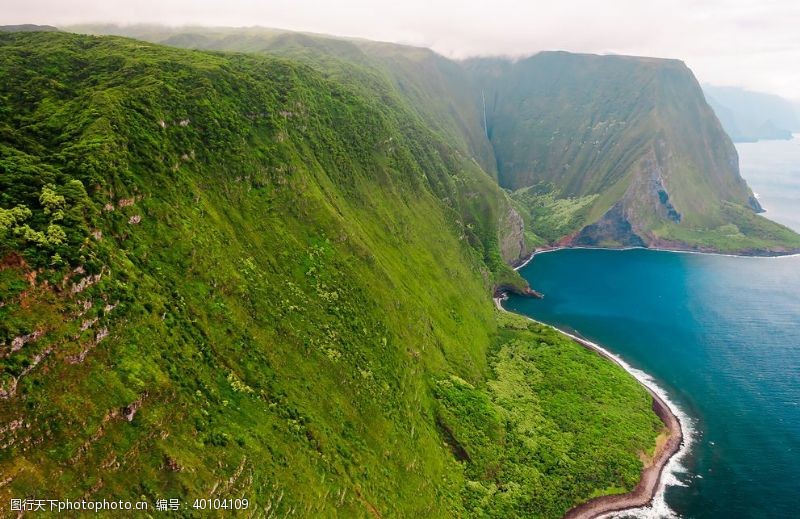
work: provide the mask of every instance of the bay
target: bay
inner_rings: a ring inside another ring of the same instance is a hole
[[[800,496],[800,284],[800,257],[750,258],[640,250],[564,250],[537,255],[521,272],[534,288],[546,295],[543,301],[511,296],[504,307],[575,333],[600,344],[633,366],[651,375],[687,416],[693,433],[693,445],[681,462],[684,469],[667,480],[676,483],[667,487],[664,498],[671,512],[682,517],[711,518],[734,518],[796,517]],[[758,193],[769,217],[800,231],[800,140],[739,145],[743,175]],[[664,513],[650,510],[650,516]]]

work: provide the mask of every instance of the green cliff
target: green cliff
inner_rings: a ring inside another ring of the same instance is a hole
[[[145,500],[180,498],[184,515],[203,515],[191,507],[198,498],[247,498],[253,515],[373,517],[555,517],[592,496],[632,489],[662,427],[648,394],[620,368],[546,328],[496,311],[490,295],[497,284],[520,282],[502,260],[512,259],[521,228],[504,193],[467,152],[470,140],[449,134],[450,121],[431,129],[394,80],[341,61],[324,68],[296,58],[178,50],[129,39],[49,33],[0,33],[0,500],[0,514],[8,515],[11,498]]]
[[[181,47],[276,54],[303,61],[330,74],[360,83],[367,93],[383,82],[431,130],[475,161],[505,188],[513,192],[510,206],[502,202],[506,222],[525,221],[525,232],[504,231],[522,236],[523,247],[503,248],[507,261],[524,254],[523,250],[546,242],[583,246],[641,246],[753,254],[779,254],[800,250],[800,237],[784,227],[756,214],[760,207],[739,172],[737,153],[690,70],[678,60],[545,52],[525,59],[478,58],[455,63],[423,48],[261,28],[238,29],[88,26],[75,29],[89,32],[122,34]]]
[[[681,61],[621,56],[578,55],[561,52],[546,52],[523,60],[475,59],[465,63],[487,102],[487,130],[495,153],[500,184],[516,192],[515,199],[531,211],[533,229],[552,241],[585,246],[648,246],[748,253],[787,252],[800,249],[800,238],[786,228],[754,214],[761,209],[739,172],[737,152],[707,103],[691,71]],[[557,222],[543,213],[564,212]]]

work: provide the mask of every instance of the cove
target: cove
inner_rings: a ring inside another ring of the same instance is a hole
[[[511,295],[504,307],[597,342],[635,368],[650,374],[689,418],[693,443],[676,474],[665,478],[669,484],[664,495],[668,514],[691,518],[795,517],[800,495],[800,323],[800,257],[754,258],[676,253],[638,249],[621,251],[601,250],[564,250],[538,255],[520,271],[533,287],[546,295],[541,301]],[[759,196],[767,216],[800,232],[800,140],[738,144],[742,173]],[[658,517],[665,514],[664,508],[638,511],[632,515]]]
[[[696,437],[693,448],[684,460],[686,471],[676,475],[680,485],[668,486],[665,499],[672,510],[684,517],[791,517],[800,494],[796,477],[800,459],[800,257],[769,258],[744,258],[637,250],[564,250],[538,255],[519,272],[546,297],[542,301],[512,296],[504,307],[598,342],[633,366],[652,375],[691,420]]]

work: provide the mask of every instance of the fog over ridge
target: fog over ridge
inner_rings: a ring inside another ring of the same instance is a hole
[[[332,2],[321,0],[275,0],[264,2],[249,0],[77,0],[6,0],[0,17],[0,24],[34,23],[61,26],[84,23],[152,23],[169,25],[238,26],[263,26],[396,42],[429,47],[444,55],[456,58],[484,55],[523,56],[543,50],[641,55],[685,60],[701,81],[718,85],[731,85],[776,94],[800,102],[800,35],[800,3],[789,0],[702,0],[652,0],[648,2],[617,0],[602,3],[585,0],[562,2],[528,2],[521,0],[498,0],[487,2],[445,0],[435,1],[409,0],[402,2],[351,0]]]

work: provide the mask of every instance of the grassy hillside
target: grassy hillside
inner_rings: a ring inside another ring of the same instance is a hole
[[[11,497],[117,499],[181,498],[190,516],[195,498],[247,498],[258,515],[373,517],[559,517],[570,507],[598,493],[630,490],[661,429],[646,392],[621,369],[549,330],[507,315],[497,315],[490,297],[492,287],[509,272],[500,258],[496,185],[461,149],[430,129],[401,98],[381,96],[389,81],[369,95],[360,80],[328,75],[294,60],[171,49],[133,40],[48,33],[0,34],[0,475],[0,511],[7,515]]]
[[[121,35],[181,48],[276,54],[303,61],[338,77],[346,77],[348,82],[361,85],[370,93],[377,87],[384,88],[386,97],[403,99],[407,108],[444,139],[476,160],[487,173],[496,178],[496,166],[492,147],[485,135],[482,110],[479,104],[480,94],[459,63],[445,58],[426,48],[258,27],[248,28],[220,28],[198,27],[171,28],[143,25],[120,26],[112,25],[85,25],[70,28],[78,32]]]
[[[76,31],[98,34],[117,34],[182,48],[231,51],[276,55],[307,64],[320,71],[328,77],[347,82],[350,88],[367,97],[379,97],[382,102],[396,109],[400,108],[435,134],[437,138],[449,144],[467,161],[473,161],[496,182],[495,154],[483,128],[482,114],[477,103],[480,94],[459,64],[424,48],[263,28],[167,28],[147,25],[117,26],[90,25],[74,27]],[[505,263],[517,263],[527,256],[542,240],[523,228],[523,219],[509,196],[485,175],[477,171],[470,179],[482,185],[460,190],[462,207],[469,207],[473,217],[468,218],[467,227],[479,234],[492,251],[487,251],[499,284],[517,290],[523,290],[526,284],[512,271],[505,267]],[[483,225],[483,221],[500,222],[496,231]]]
[[[681,62],[674,60],[546,52],[517,62],[493,57],[454,62],[423,48],[261,28],[174,28],[112,25],[74,27],[75,31],[126,35],[179,47],[277,54],[299,60],[333,77],[346,79],[368,96],[379,89],[387,102],[402,104],[424,124],[466,156],[470,156],[503,187],[518,192],[511,203],[497,193],[493,197],[503,223],[526,222],[527,228],[503,228],[498,238],[502,255],[508,262],[519,258],[532,247],[543,242],[614,247],[636,245],[748,253],[778,253],[800,250],[800,237],[786,228],[746,212],[759,207],[739,172],[736,150],[721,127],[690,70]],[[578,211],[565,215],[567,207]]]
[[[745,252],[758,249],[780,252],[800,248],[800,237],[777,224],[751,215],[759,206],[739,173],[737,152],[714,115],[692,73],[680,61],[618,56],[577,55],[561,52],[546,52],[514,63],[498,59],[475,59],[464,63],[487,96],[488,131],[497,159],[500,184],[514,191],[531,187],[541,196],[532,198],[528,190],[515,196],[534,213],[552,207],[547,197],[569,204],[591,198],[591,202],[576,214],[571,229],[562,228],[575,245],[643,245]],[[735,239],[726,240],[726,229],[734,229]],[[754,225],[767,232],[754,232]]]

